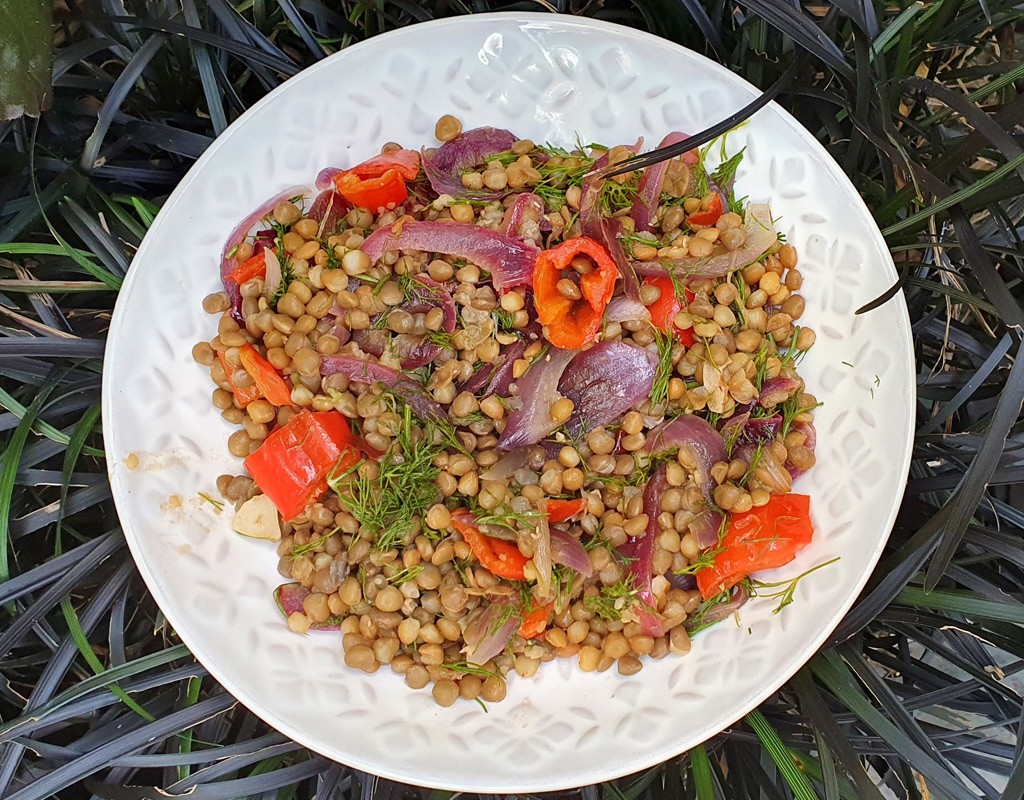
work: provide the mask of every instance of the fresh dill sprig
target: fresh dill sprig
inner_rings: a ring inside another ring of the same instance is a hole
[[[603,213],[610,216],[620,211],[631,208],[637,194],[637,184],[635,180],[620,184],[614,180],[607,180],[601,188],[600,205]]]
[[[377,550],[388,550],[413,532],[418,525],[417,518],[438,499],[439,491],[434,482],[441,469],[432,462],[444,446],[434,444],[433,425],[427,425],[421,430],[416,429],[412,409],[402,403],[398,433],[387,452],[377,461],[377,475],[371,478],[372,472],[359,468],[365,461],[341,474],[328,475],[328,484],[337,494],[342,507],[356,519],[374,538]]]
[[[729,602],[733,589],[726,589],[718,594],[702,602],[694,612],[689,614],[684,624],[685,630],[691,636],[721,621],[704,622],[710,611],[719,605]]]
[[[673,361],[674,337],[663,333],[656,328],[653,328],[658,354],[658,362],[656,366],[653,383],[648,397],[653,408],[664,404],[668,399],[669,384],[673,375],[674,366]]]
[[[218,513],[224,510],[226,504],[222,501],[214,498],[205,492],[200,491],[198,494],[202,500],[212,505]]]
[[[499,672],[492,670],[464,661],[460,661],[440,664],[440,668],[449,670],[461,674],[473,675],[484,678],[489,677],[494,677],[503,681],[503,677]]]
[[[335,533],[341,528],[335,527],[334,529],[326,533],[320,537],[305,544],[294,547],[289,556],[293,558],[310,553],[314,551],[321,546]]]
[[[453,338],[454,334],[439,330],[437,331],[429,331],[426,336],[427,340],[431,343],[448,350],[453,349]]]
[[[780,438],[784,438],[788,433],[795,418],[800,414],[809,412],[816,408],[820,407],[824,404],[820,402],[808,407],[800,407],[799,402],[800,398],[800,394],[795,394],[783,403],[780,407],[782,415],[782,421],[780,425],[779,432]]]
[[[598,595],[586,597],[584,601],[584,607],[607,621],[616,621],[621,620],[623,614],[631,608],[636,601],[637,591],[634,575],[630,573],[618,582],[609,586],[602,587]]]
[[[701,157],[691,168],[691,178],[694,184],[694,196],[701,198],[705,197],[710,191],[709,177],[703,162],[703,151]]]
[[[475,513],[478,526],[502,527],[515,531],[520,526],[529,528],[536,527],[536,521],[543,516],[539,511],[529,511],[519,512],[513,511],[506,503],[487,511],[481,510]]]
[[[696,559],[686,566],[676,571],[676,575],[694,575],[703,568],[712,567],[716,556],[725,549],[720,547],[702,551]]]
[[[800,581],[808,575],[840,560],[839,556],[828,561],[821,563],[790,579],[777,582],[762,582],[755,579],[749,579],[751,597],[758,597],[779,598],[779,603],[773,610],[772,614],[777,614],[793,602],[796,589]],[[773,589],[776,591],[766,592],[758,591],[764,589]]]
[[[737,481],[737,485],[741,487],[745,486],[747,482],[759,465],[764,453],[764,443],[759,441],[756,445],[753,453],[746,471],[742,477]]]
[[[539,361],[546,357],[550,349],[550,344],[545,344],[540,350],[532,359],[530,362],[531,367]]]
[[[403,569],[388,578],[389,583],[395,586],[399,586],[409,581],[414,579],[423,572],[425,566],[418,564]]]
[[[734,190],[732,185],[734,181],[736,172],[743,159],[745,147],[730,157],[725,158],[725,137],[722,141],[722,153],[724,159],[712,173],[711,178],[726,194],[727,202],[730,210],[735,211],[734,207],[737,203]]]
[[[515,320],[515,313],[504,310],[498,305],[491,314],[494,320],[496,330],[499,332],[511,332],[515,330],[514,326]]]

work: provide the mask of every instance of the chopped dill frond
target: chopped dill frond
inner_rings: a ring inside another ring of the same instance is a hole
[[[449,670],[461,674],[467,674],[485,678],[488,677],[494,677],[503,681],[503,677],[499,672],[487,669],[481,666],[464,661],[460,661],[440,664],[440,668]]]
[[[427,425],[420,429],[416,427],[411,408],[402,403],[398,432],[390,448],[377,462],[377,475],[371,479],[371,473],[360,469],[365,460],[341,474],[328,475],[328,484],[337,494],[342,507],[355,518],[375,539],[375,548],[387,551],[419,528],[419,517],[439,498],[439,490],[434,482],[441,469],[433,461],[443,447],[434,443],[434,425]]]
[[[514,331],[515,313],[506,311],[499,306],[494,309],[492,314],[497,332],[510,332]]]
[[[820,407],[824,404],[819,402],[812,406],[800,408],[799,404],[800,394],[795,394],[780,406],[782,417],[782,422],[779,429],[779,435],[781,439],[787,435],[796,416],[809,412],[816,408]]]
[[[225,502],[216,499],[204,492],[199,492],[198,494],[201,499],[213,506],[218,513],[222,511],[225,507]]]
[[[610,586],[602,587],[598,595],[584,598],[584,606],[606,621],[616,621],[621,620],[623,614],[631,608],[636,601],[637,589],[634,576],[630,573],[625,578]]]
[[[653,329],[658,351],[658,362],[656,366],[652,388],[649,394],[649,399],[652,406],[660,406],[668,400],[669,384],[673,375],[673,353],[675,341],[673,335],[661,333],[657,328]]]
[[[414,580],[424,569],[423,565],[417,564],[403,569],[388,578],[389,583],[395,586],[399,586],[411,580]]]
[[[686,566],[680,569],[675,571],[677,575],[692,575],[704,568],[713,566],[715,557],[725,549],[718,547],[701,552],[697,559],[696,559]]]
[[[341,528],[335,527],[334,529],[326,533],[320,537],[305,544],[294,547],[289,556],[293,558],[310,553],[314,551],[321,546],[335,533]]]
[[[755,579],[749,579],[750,593],[752,597],[758,597],[779,598],[779,603],[773,610],[772,614],[777,614],[793,602],[796,589],[800,581],[808,575],[827,566],[839,561],[841,557],[836,557],[828,561],[821,563],[790,579],[777,582],[762,582]],[[774,589],[775,591],[767,592],[759,591],[765,589]]]

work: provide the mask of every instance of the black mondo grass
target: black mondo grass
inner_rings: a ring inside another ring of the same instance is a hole
[[[764,90],[794,69],[777,99],[817,136],[849,174],[887,236],[913,322],[917,370],[917,428],[910,479],[892,538],[874,576],[828,645],[760,709],[692,751],[639,775],[566,793],[592,800],[798,798],[976,798],[1017,800],[1024,795],[1024,680],[1024,351],[1024,62],[1017,33],[1024,11],[1009,0],[793,3],[776,0],[361,0],[121,2],[54,3],[52,90],[37,72],[0,84],[0,220],[0,797],[22,800],[49,798],[403,798],[428,794],[328,762],[268,728],[232,699],[187,652],[147,594],[117,526],[106,478],[98,411],[103,341],[117,289],[160,203],[219,132],[265,93],[319,58],[379,33],[428,19],[499,10],[546,11],[591,16],[653,31],[717,59]],[[0,53],[45,52],[44,25],[11,27],[10,14],[47,15],[52,6],[35,0],[0,0]],[[39,121],[8,110],[16,106],[33,113],[50,105]]]

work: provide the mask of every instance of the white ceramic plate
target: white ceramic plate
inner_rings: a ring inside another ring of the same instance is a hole
[[[116,306],[105,362],[103,424],[114,496],[131,550],[152,593],[183,641],[230,692],[275,728],[326,756],[387,778],[440,788],[508,793],[560,789],[623,776],[681,753],[743,716],[783,683],[814,653],[857,596],[875,563],[893,522],[909,464],[913,389],[910,327],[901,298],[859,318],[852,311],[890,286],[897,276],[882,238],[857,193],[822,147],[784,111],[771,105],[730,138],[730,148],[746,147],[737,187],[754,201],[769,201],[782,230],[800,252],[807,316],[819,339],[801,369],[811,390],[826,403],[817,413],[818,465],[797,487],[812,495],[816,540],[778,575],[788,577],[838,555],[841,561],[801,580],[793,605],[773,616],[774,600],[756,600],[742,609],[740,626],[728,620],[695,638],[691,654],[646,664],[636,677],[581,673],[572,659],[545,665],[533,680],[510,679],[507,701],[482,708],[466,701],[444,710],[385,669],[371,677],[345,668],[338,636],[290,634],[270,596],[279,579],[273,545],[240,538],[199,492],[216,494],[215,477],[242,469],[225,448],[230,429],[210,404],[210,376],[190,359],[191,346],[215,332],[215,321],[200,309],[203,296],[218,289],[218,253],[231,228],[256,205],[287,186],[311,184],[320,167],[355,165],[390,139],[413,147],[432,142],[436,117],[451,112],[469,127],[494,124],[539,141],[571,145],[576,136],[612,145],[644,136],[650,148],[670,129],[699,130],[748,103],[758,92],[719,65],[656,37],[613,25],[564,16],[519,14],[466,17],[410,27],[355,45],[301,73],[248,111],[203,155],[169,199],[140,249]],[[133,470],[124,463],[131,453],[140,460]]]

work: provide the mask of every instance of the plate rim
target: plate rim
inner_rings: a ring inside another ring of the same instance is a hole
[[[490,22],[521,27],[534,25],[606,32],[622,40],[680,51],[745,93],[759,90],[753,84],[707,56],[658,35],[604,20],[549,13],[508,11],[466,15],[410,24],[356,43],[303,69],[258,100],[225,129],[189,169],[165,201],[151,230],[159,224],[159,216],[173,211],[183,195],[222,148],[227,146],[232,127],[241,127],[298,80],[308,81],[334,60],[342,60],[350,53],[381,46],[391,39],[408,36],[411,29],[426,34],[438,28],[459,28],[468,22]],[[104,446],[108,453],[106,467],[118,519],[136,566],[153,598],[187,648],[229,694],[265,723],[318,755],[322,751],[305,734],[261,704],[258,698],[240,690],[233,678],[205,656],[203,646],[192,639],[184,613],[179,615],[178,605],[144,557],[126,505],[122,516],[122,498],[128,491],[116,471],[115,425],[111,415],[114,391],[110,373],[114,348],[140,271],[130,268],[117,298],[108,331],[104,353],[101,401]],[[914,403],[910,397],[905,406],[907,436],[899,455],[900,490],[894,495],[885,524],[886,534],[878,539],[852,592],[829,614],[829,623],[780,664],[773,677],[765,681],[734,719],[723,725],[714,724],[698,734],[700,743],[726,729],[761,704],[791,678],[819,650],[847,614],[875,570],[894,526],[908,478],[913,444]],[[571,769],[555,780],[532,776],[514,786],[460,782],[456,770],[450,780],[428,782],[386,764],[373,763],[345,753],[344,765],[401,783],[445,790],[479,792],[498,791],[535,792],[558,791],[615,779],[652,767],[686,751],[670,744],[643,751],[643,757],[630,762],[628,767],[597,768],[588,773],[584,782],[572,777]],[[872,214],[854,184],[812,133],[774,100],[768,105],[800,136],[808,152],[833,180],[841,184],[873,223],[866,234],[889,252]],[[908,353],[909,385],[912,389],[915,363],[908,309],[901,289],[889,302],[897,301],[901,352]],[[131,263],[148,260],[152,240],[148,232]],[[894,282],[898,274],[890,254],[879,265]]]

